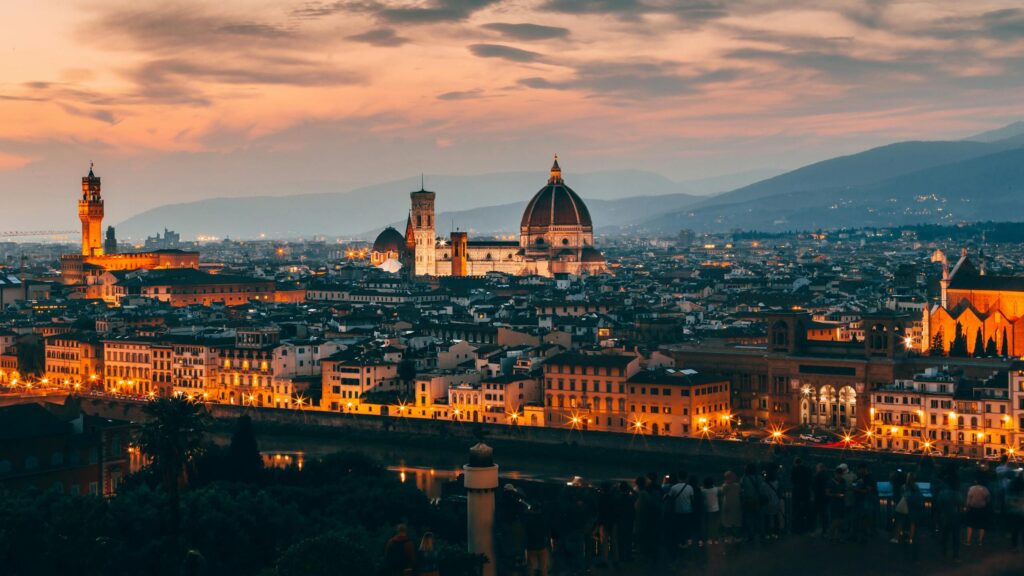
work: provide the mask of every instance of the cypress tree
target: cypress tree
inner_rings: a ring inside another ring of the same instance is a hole
[[[978,357],[983,356],[984,352],[984,340],[981,332],[980,327],[976,331],[976,335],[973,348],[973,356]]]
[[[967,355],[966,336],[964,335],[961,323],[957,321],[955,328],[955,335],[950,347],[949,356],[954,357],[966,357]]]
[[[229,467],[228,472],[229,477],[237,481],[252,482],[258,480],[263,468],[263,463],[250,416],[242,415],[237,419],[235,428],[228,451],[227,458]]]
[[[933,356],[945,356],[944,334],[941,328],[933,337],[930,345],[929,354]]]
[[[985,355],[988,357],[995,357],[998,355],[997,346],[994,338],[990,337],[986,342],[985,351]]]
[[[1000,354],[1003,357],[1009,357],[1007,332],[1005,328],[1004,329],[1002,335],[1001,351]]]

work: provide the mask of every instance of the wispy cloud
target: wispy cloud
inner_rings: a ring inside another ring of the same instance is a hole
[[[561,27],[548,26],[529,23],[505,23],[497,22],[495,23],[484,24],[483,28],[497,32],[509,39],[525,41],[538,40],[560,39],[567,38],[570,33],[569,29]]]
[[[348,36],[348,39],[380,47],[393,47],[400,46],[409,42],[409,39],[398,35],[394,29],[388,28],[382,28],[380,29],[370,30],[362,33]]]
[[[333,2],[312,2],[304,4],[292,11],[293,16],[305,19],[318,19],[341,13],[370,15],[388,24],[407,24],[416,25],[463,21],[479,10],[501,2],[501,0],[430,0],[418,3],[377,1],[371,0],[341,0]]]
[[[509,46],[496,44],[473,44],[468,47],[471,53],[482,58],[495,58],[507,60],[515,62],[534,62],[541,59],[543,56],[539,53]]]
[[[722,69],[702,71],[698,70],[685,71],[679,63],[669,61],[655,62],[627,62],[601,61],[576,65],[573,78],[562,80],[551,80],[541,77],[526,77],[517,82],[523,87],[546,90],[582,90],[594,96],[603,97],[635,99],[681,96],[698,92],[701,88],[711,84],[730,81],[738,77],[738,70]]]
[[[440,100],[449,100],[447,101],[461,100],[476,99],[481,97],[486,93],[480,89],[471,89],[473,90],[457,91],[452,91],[440,94],[436,97]]]

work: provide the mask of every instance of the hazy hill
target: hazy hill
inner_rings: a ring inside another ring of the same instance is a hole
[[[965,139],[966,140],[981,142],[995,142],[1018,138],[1024,136],[1024,121],[1018,121],[1003,127],[974,135]]]
[[[621,227],[640,223],[666,211],[678,210],[694,203],[699,197],[686,194],[672,194],[674,195],[632,197],[615,200],[585,199],[597,232],[617,232]],[[438,235],[447,236],[453,228],[476,234],[519,234],[520,221],[528,201],[478,208],[470,210],[439,213],[436,218]],[[361,236],[371,241],[382,228],[366,230]],[[389,224],[404,233],[405,220],[393,222]]]
[[[642,222],[641,229],[652,233],[671,234],[683,227],[702,231],[740,229],[776,230],[831,228],[846,226],[889,226],[919,223],[952,223],[977,220],[1003,220],[1021,216],[1020,208],[1024,203],[1024,147],[931,167],[859,186],[842,186],[795,190],[756,199],[703,207],[694,206]]]
[[[315,234],[355,236],[405,219],[409,204],[409,192],[420,188],[419,178],[408,178],[343,192],[271,197],[218,198],[189,203],[165,205],[139,214],[115,225],[120,239],[138,239],[169,227],[188,239],[201,234],[237,238],[309,236]],[[426,188],[437,192],[437,209],[439,213],[455,212],[527,202],[546,182],[547,174],[535,172],[512,172],[465,176],[427,176]],[[612,171],[578,174],[567,171],[566,182],[587,200],[614,200],[630,197],[679,196],[665,205],[680,208],[690,189],[703,190],[737,180],[747,182],[757,177],[757,173],[677,183],[654,173],[639,171]],[[638,208],[630,213],[640,220],[652,216]],[[614,223],[596,215],[594,221],[600,225]],[[504,220],[495,220],[493,225],[504,227]],[[646,200],[642,205],[650,207],[654,202]]]
[[[804,191],[814,191],[829,188],[857,187],[927,168],[974,158],[1005,149],[1006,145],[969,141],[907,141],[879,147],[855,154],[822,161],[706,199],[696,206],[726,205],[778,195]]]

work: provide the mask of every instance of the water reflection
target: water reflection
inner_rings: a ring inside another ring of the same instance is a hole
[[[403,466],[389,466],[388,470],[396,473],[402,483],[412,483],[430,499],[437,499],[441,497],[445,483],[456,480],[461,472],[460,470],[440,470],[432,468],[413,467]]]
[[[263,451],[261,455],[264,467],[267,468],[286,469],[294,466],[302,470],[305,458],[303,452]]]

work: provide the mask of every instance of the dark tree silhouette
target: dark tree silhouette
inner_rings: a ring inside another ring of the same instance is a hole
[[[228,451],[228,473],[233,480],[251,482],[258,480],[263,468],[263,462],[260,454],[256,437],[253,429],[252,420],[249,415],[242,415],[237,419],[235,428]]]
[[[954,357],[964,357],[968,356],[966,337],[961,324],[957,321],[955,328],[955,334],[949,350],[949,356]]]
[[[416,377],[417,373],[415,362],[408,359],[403,359],[398,365],[397,370],[399,378],[401,379],[406,388],[408,388],[410,382]]]
[[[984,341],[980,327],[976,331],[976,335],[973,348],[973,355],[976,357],[980,357],[984,355]]]
[[[188,465],[200,451],[206,428],[205,409],[202,404],[181,397],[159,398],[146,405],[144,410],[151,418],[140,430],[139,442],[143,453],[149,457],[153,468],[167,497],[167,549],[172,565],[176,564],[178,553],[178,540],[180,528],[180,495],[188,480],[187,475]]]
[[[944,334],[941,329],[932,337],[929,352],[929,354],[933,356],[945,356]]]
[[[1008,357],[1009,355],[1008,342],[1007,331],[1004,327],[1002,334],[1002,338],[1000,354],[1003,357]]]
[[[997,346],[994,338],[989,338],[986,343],[985,350],[985,355],[989,357],[996,357],[998,354]]]

